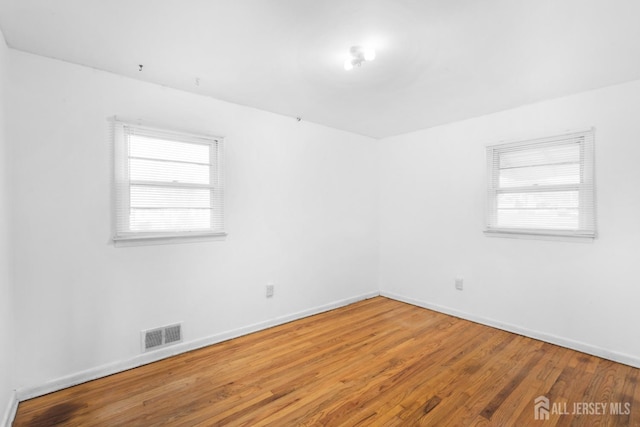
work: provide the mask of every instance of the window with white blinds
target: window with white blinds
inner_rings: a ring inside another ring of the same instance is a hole
[[[596,234],[596,209],[594,167],[594,130],[589,130],[545,138],[491,146],[487,148],[488,176],[488,207],[486,233],[502,235],[528,235],[594,238]]]
[[[224,236],[224,195],[223,142],[222,138],[186,134],[143,127],[115,121],[114,126],[115,170],[115,241],[154,239],[165,239],[214,236]]]

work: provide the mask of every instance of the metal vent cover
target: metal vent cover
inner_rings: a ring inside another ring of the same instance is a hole
[[[141,331],[142,351],[144,352],[160,348],[178,343],[182,341],[182,323],[147,330]]]
[[[162,346],[163,342],[163,333],[162,329],[156,329],[154,330],[146,331],[145,336],[145,343],[144,348],[146,350],[157,347]]]
[[[165,344],[171,344],[169,343],[179,342],[182,340],[181,335],[181,325],[177,325],[166,327],[164,330],[165,334]]]

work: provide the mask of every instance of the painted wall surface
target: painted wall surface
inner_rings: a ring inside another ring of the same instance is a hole
[[[0,337],[11,339],[11,324],[17,324],[15,368],[11,350],[0,346],[0,405],[5,405],[14,386],[24,389],[140,355],[140,330],[183,321],[186,341],[193,341],[378,291],[455,312],[601,349],[640,360],[640,338],[634,326],[640,322],[637,251],[640,240],[640,169],[636,165],[640,152],[634,118],[640,107],[640,81],[523,107],[379,141],[216,100],[4,48],[0,48],[0,80],[4,82],[0,118]],[[227,137],[227,241],[116,248],[111,244],[111,151],[108,119],[115,115],[180,129]],[[532,138],[595,126],[599,236],[593,243],[488,238],[483,235],[486,182],[485,145],[506,141]],[[275,282],[275,298],[265,299],[266,282]],[[454,277],[464,277],[465,291],[454,290]],[[11,193],[6,185],[8,168]]]
[[[11,109],[7,112],[8,134],[12,142],[14,158],[13,188],[15,203],[15,311],[20,333],[17,339],[20,355],[16,368],[21,389],[140,354],[140,330],[183,321],[186,342],[372,292],[377,292],[377,155],[371,139],[216,100],[25,53],[11,51]],[[107,118],[116,115],[171,127],[226,137],[226,206],[228,239],[224,241],[116,248],[111,243],[111,150]],[[265,287],[268,281],[275,282],[275,297],[266,300]]]
[[[636,326],[640,323],[640,265],[638,258],[640,243],[640,175],[637,113],[640,109],[640,82],[636,81],[502,112],[383,140],[381,144],[380,291],[460,313],[468,317],[493,320],[493,324],[508,324],[531,331],[630,357],[640,364],[640,336]],[[583,243],[484,237],[483,233],[486,190],[486,169],[485,146],[501,142],[553,135],[566,130],[577,130],[596,127],[596,166],[599,236],[593,243]],[[458,276],[464,278],[464,291],[455,291],[453,280]]]
[[[6,92],[6,82],[8,66],[8,48],[0,31],[0,344],[0,395],[0,424],[6,415],[5,413],[8,409],[13,398],[13,364],[14,351],[12,330],[13,326],[12,299],[11,254],[10,240],[9,213],[10,202],[7,181],[10,164],[7,152],[7,138],[5,130]]]

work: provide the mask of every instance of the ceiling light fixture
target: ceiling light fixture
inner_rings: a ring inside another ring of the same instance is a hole
[[[371,48],[364,48],[360,46],[352,46],[350,49],[350,57],[345,61],[344,65],[344,69],[348,71],[354,68],[355,66],[360,67],[364,61],[371,61],[375,59],[376,55],[375,50]]]

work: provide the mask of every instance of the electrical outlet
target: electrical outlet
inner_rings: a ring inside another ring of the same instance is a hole
[[[463,290],[463,278],[456,278],[455,281],[455,289],[459,290]]]
[[[266,297],[269,298],[273,297],[274,295],[274,284],[272,283],[268,283],[266,286]]]

